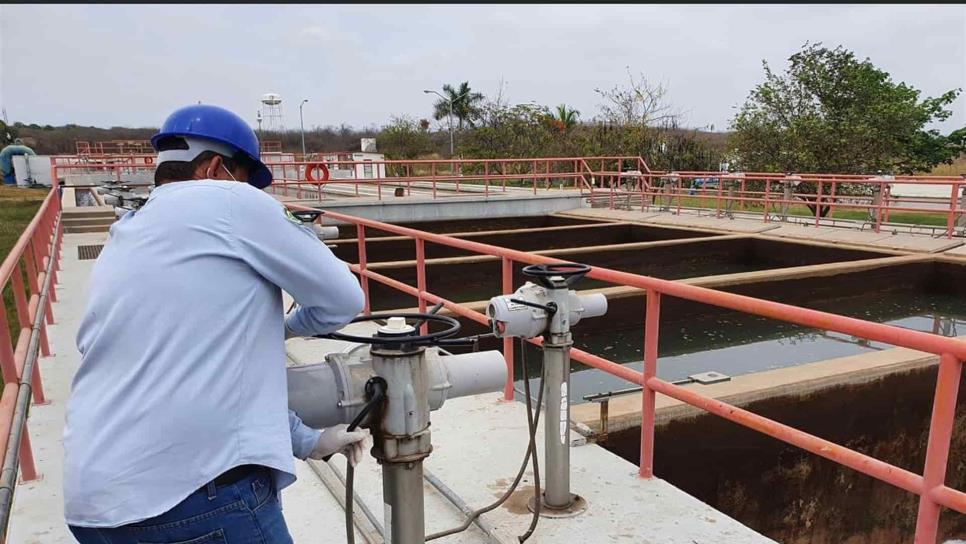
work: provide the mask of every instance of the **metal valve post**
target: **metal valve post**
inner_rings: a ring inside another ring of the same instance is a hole
[[[532,338],[545,334],[543,343],[545,384],[544,396],[545,402],[545,465],[546,480],[542,513],[552,518],[579,514],[587,505],[581,498],[570,492],[570,416],[569,403],[570,349],[573,343],[570,328],[584,317],[594,317],[606,314],[607,300],[602,294],[578,295],[569,288],[590,271],[590,266],[575,264],[535,265],[524,268],[524,274],[533,277],[539,284],[527,283],[513,294],[492,298],[487,311],[495,334],[499,337],[513,337]]]

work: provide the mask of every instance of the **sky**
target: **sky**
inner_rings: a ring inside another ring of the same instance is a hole
[[[286,127],[298,129],[300,101],[304,100],[305,129],[325,125],[384,126],[394,115],[429,119],[435,97],[421,91],[467,80],[474,89],[494,98],[501,88],[508,103],[566,104],[579,110],[583,119],[594,118],[602,101],[594,89],[626,84],[629,72],[667,86],[669,101],[688,127],[724,129],[752,88],[763,79],[762,60],[779,72],[805,42],[841,45],[931,97],[966,85],[966,5],[579,5],[0,5],[0,103],[11,122],[108,126],[157,127],[173,109],[200,101],[232,109],[255,126],[260,97],[267,92],[281,93]],[[932,126],[945,132],[966,125],[966,97],[956,100],[952,119]]]

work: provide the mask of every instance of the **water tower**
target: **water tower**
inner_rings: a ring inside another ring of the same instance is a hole
[[[280,94],[276,93],[267,93],[262,96],[260,101],[262,105],[260,110],[261,126],[264,130],[271,132],[280,132],[284,131],[283,115],[282,110],[282,98]]]

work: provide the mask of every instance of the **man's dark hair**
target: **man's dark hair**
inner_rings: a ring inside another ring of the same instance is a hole
[[[189,162],[183,161],[168,161],[158,165],[155,172],[154,181],[156,186],[171,182],[187,181],[194,178],[194,173],[201,164],[217,156],[221,157],[225,167],[229,172],[233,172],[239,167],[250,168],[250,160],[243,155],[239,154],[232,157],[228,157],[210,150],[206,150],[200,153],[196,158]],[[168,137],[158,142],[158,151],[177,149],[188,149],[187,143],[181,137]]]
[[[190,180],[194,178],[194,173],[199,165],[217,156],[221,157],[226,168],[232,173],[241,163],[241,162],[209,150],[206,150],[199,154],[196,158],[189,162],[181,161],[170,161],[162,163],[156,168],[154,180],[156,186],[165,183]]]

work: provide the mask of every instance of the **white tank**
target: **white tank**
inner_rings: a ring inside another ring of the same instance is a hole
[[[261,98],[261,102],[266,105],[278,105],[282,103],[282,98],[280,94],[276,93],[265,93]]]

